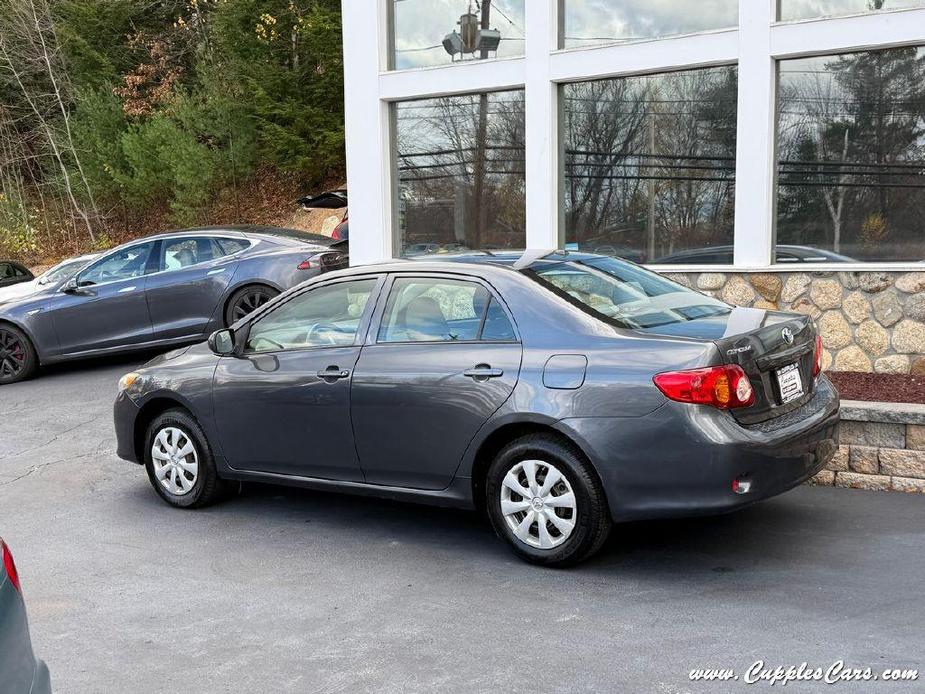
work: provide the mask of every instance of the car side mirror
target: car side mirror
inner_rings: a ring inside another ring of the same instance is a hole
[[[80,287],[77,277],[76,276],[69,279],[61,289],[65,293],[75,295],[82,295],[88,293]]]
[[[236,344],[234,331],[227,329],[213,332],[208,339],[208,345],[212,352],[219,356],[234,356],[236,353]]]

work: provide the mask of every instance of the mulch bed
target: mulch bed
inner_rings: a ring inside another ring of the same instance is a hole
[[[903,403],[925,403],[925,375],[901,375],[827,371],[826,375],[835,385],[842,399],[847,400],[877,401]]]

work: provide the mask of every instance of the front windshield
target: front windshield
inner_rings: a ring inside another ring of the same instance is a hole
[[[42,274],[38,279],[38,284],[51,284],[68,279],[89,262],[89,258],[84,259],[72,260],[65,261]]]
[[[638,266],[611,257],[592,257],[572,260],[558,258],[538,260],[524,270],[526,274],[569,301],[592,314],[626,328],[641,329],[673,324],[730,313],[731,309],[727,304],[694,291]]]

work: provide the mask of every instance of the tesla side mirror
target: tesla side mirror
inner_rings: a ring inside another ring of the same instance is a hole
[[[236,350],[235,336],[233,330],[225,329],[212,333],[208,340],[208,344],[212,352],[219,356],[233,356]]]
[[[80,288],[76,276],[71,278],[66,282],[62,288],[62,292],[70,294],[76,294],[80,293]]]

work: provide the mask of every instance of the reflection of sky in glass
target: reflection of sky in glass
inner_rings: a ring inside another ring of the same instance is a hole
[[[734,27],[738,25],[738,0],[564,0],[563,27],[563,47],[569,48],[646,39]]]
[[[451,63],[451,57],[441,45],[446,35],[459,28],[458,23],[461,15],[470,11],[480,16],[479,4],[474,0],[391,0],[393,4],[394,32],[394,69],[403,69],[446,65]],[[495,57],[513,57],[522,56],[524,52],[524,0],[491,0],[490,27],[500,32],[502,39]],[[476,58],[467,54],[466,60]]]
[[[925,7],[925,0],[780,0],[780,20],[787,21],[832,16],[856,14],[879,9],[885,10],[918,7]]]

